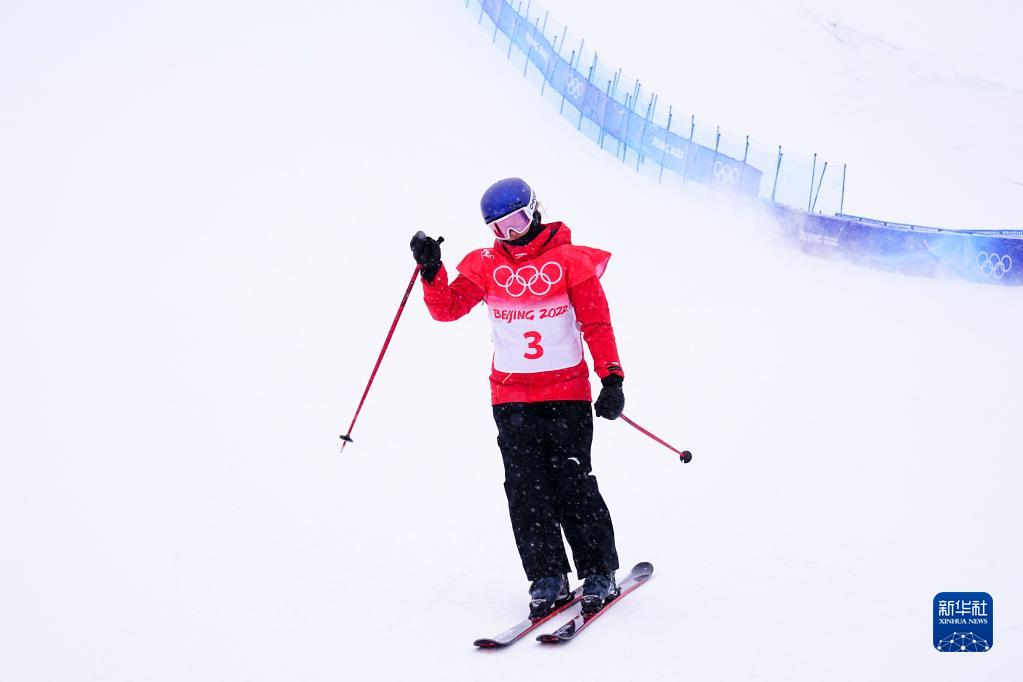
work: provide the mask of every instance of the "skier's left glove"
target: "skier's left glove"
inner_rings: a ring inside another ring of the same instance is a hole
[[[594,405],[596,416],[612,420],[616,419],[623,413],[625,402],[624,393],[622,388],[623,378],[615,374],[611,374],[602,379],[602,388]]]
[[[440,241],[427,236],[423,231],[418,231],[409,242],[415,260],[421,267],[421,276],[430,284],[435,278],[441,266],[441,256]]]

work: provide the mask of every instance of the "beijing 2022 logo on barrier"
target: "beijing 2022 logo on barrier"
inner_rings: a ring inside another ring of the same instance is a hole
[[[573,76],[570,76],[566,84],[566,90],[568,95],[574,99],[578,100],[582,98],[585,88],[585,82]]]
[[[985,276],[1001,279],[1012,269],[1013,263],[1012,258],[1008,255],[1003,255],[982,251],[977,253],[977,263],[980,270]]]
[[[714,162],[713,167],[713,173],[717,181],[722,184],[735,185],[738,181],[740,173],[740,169],[734,165],[726,164],[719,160]]]
[[[933,598],[933,644],[938,652],[987,652],[993,644],[993,601],[991,595],[985,592],[941,592]]]

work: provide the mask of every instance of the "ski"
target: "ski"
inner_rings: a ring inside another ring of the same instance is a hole
[[[635,566],[618,587],[618,594],[603,605],[598,611],[588,614],[581,613],[560,627],[552,633],[538,635],[537,640],[544,643],[557,643],[570,640],[613,605],[648,580],[653,572],[653,565],[647,562],[641,562]]]
[[[568,598],[554,607],[550,613],[545,616],[533,619],[529,618],[524,620],[493,638],[482,638],[474,641],[475,646],[481,648],[498,648],[508,646],[544,623],[566,610],[581,599],[583,589],[581,585],[569,594]]]

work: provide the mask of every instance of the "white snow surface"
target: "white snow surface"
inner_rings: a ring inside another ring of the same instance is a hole
[[[635,174],[573,130],[511,68],[459,3],[11,3],[0,10],[0,311],[0,552],[0,680],[52,680],[1011,680],[1023,669],[1020,516],[1023,302],[1017,289],[899,276],[806,257],[771,243],[757,217],[729,203],[688,200]],[[523,616],[527,595],[508,520],[486,382],[491,353],[484,310],[445,326],[430,320],[416,288],[346,452],[337,450],[413,267],[406,242],[416,229],[443,236],[447,263],[488,242],[476,208],[482,188],[506,175],[523,175],[537,188],[550,216],[572,225],[577,242],[615,252],[604,280],[626,373],[627,414],[695,455],[689,465],[621,423],[597,420],[593,463],[615,522],[622,566],[649,559],[655,577],[569,646],[544,648],[529,640],[497,653],[475,651],[473,639],[495,634]],[[938,591],[987,591],[994,597],[994,647],[984,655],[940,655],[931,645],[931,600]],[[883,97],[949,97],[949,108],[973,107],[973,95],[922,80],[888,90],[885,70],[867,58],[857,66]],[[947,215],[984,217],[1002,198],[920,188]],[[949,59],[1003,31],[996,12]],[[819,129],[822,144],[851,146],[856,134],[844,126]],[[754,106],[727,114],[769,131],[776,122]],[[789,31],[820,30],[819,22],[797,23],[791,2],[774,20]],[[576,23],[585,3],[551,2],[563,22]],[[929,173],[950,150],[933,148],[911,161]],[[621,59],[648,46],[639,34],[612,46]],[[732,15],[764,15],[764,3],[734,1]],[[755,60],[789,69],[786,55],[758,49]],[[706,62],[723,89],[729,61]],[[838,95],[811,78],[827,107]],[[822,1],[814,11],[843,23]]]

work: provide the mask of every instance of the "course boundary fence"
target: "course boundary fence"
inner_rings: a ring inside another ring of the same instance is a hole
[[[948,277],[1005,285],[1023,285],[1023,230],[951,230],[884,221],[844,214],[847,167],[812,155],[805,156],[729,133],[666,105],[640,81],[602,62],[581,38],[577,40],[545,10],[531,0],[466,0],[465,7],[515,68],[578,131],[637,172],[684,191],[727,195],[739,200],[760,202],[776,220],[782,239],[811,255],[847,260],[865,266],[930,277]]]

